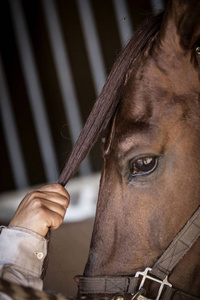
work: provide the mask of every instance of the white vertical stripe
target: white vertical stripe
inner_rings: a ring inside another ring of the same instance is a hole
[[[16,38],[17,46],[18,46],[21,63],[30,103],[32,109],[33,117],[34,121],[40,148],[42,158],[44,165],[45,173],[48,181],[52,182],[56,180],[58,176],[57,164],[52,140],[51,135],[49,129],[47,117],[45,109],[43,102],[43,97],[41,87],[39,81],[31,43],[28,35],[28,31],[26,25],[23,11],[19,0],[9,0]]]
[[[82,128],[82,124],[81,117],[79,111],[78,102],[74,85],[72,77],[71,70],[66,48],[65,46],[61,28],[55,4],[53,0],[44,0],[40,3],[42,3],[48,31],[54,59],[58,78],[62,95],[66,117],[69,122],[69,128],[73,143],[75,143],[79,135]],[[81,175],[85,175],[91,173],[91,168],[90,163],[87,157],[80,168]]]
[[[165,7],[163,0],[151,0],[151,5],[154,12],[157,13],[163,11]]]
[[[121,41],[122,46],[124,46],[131,37],[131,36],[133,32],[130,16],[127,8],[126,1],[122,0],[113,0],[113,4],[115,12],[117,23]]]
[[[7,144],[8,154],[10,159],[12,171],[16,187],[20,189],[28,186],[28,181],[26,169],[22,153],[19,139],[14,116],[11,104],[10,97],[7,86],[4,71],[0,56],[0,87],[1,85],[0,92],[0,110],[1,118],[5,136],[6,144]],[[3,172],[3,170],[0,171]]]
[[[100,92],[104,84],[106,79],[106,75],[104,63],[101,51],[100,43],[99,41],[97,32],[95,22],[89,0],[77,0],[77,4],[80,16],[81,24],[82,24],[83,32],[86,44],[86,47],[88,54],[90,66],[94,80],[95,88],[97,96]]]

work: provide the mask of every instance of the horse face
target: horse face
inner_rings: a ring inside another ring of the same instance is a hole
[[[200,162],[199,158],[200,140],[200,88],[197,64],[194,57],[194,44],[199,37],[200,25],[194,17],[194,24],[198,24],[191,32],[190,38],[184,41],[185,32],[189,32],[187,21],[188,14],[195,10],[192,6],[196,5],[200,15],[200,6],[198,1],[185,1],[185,11],[178,6],[179,1],[171,1],[167,9],[159,34],[146,51],[137,58],[127,76],[121,101],[107,137],[104,147],[104,161],[96,217],[88,262],[85,271],[85,276],[134,274],[137,270],[152,266],[155,261],[163,252],[200,204]],[[196,244],[193,251],[188,253],[175,269],[170,279],[173,284],[177,287],[195,294],[199,292],[199,273],[200,265],[198,253],[200,244]],[[189,275],[193,280],[193,287],[187,285],[186,279]],[[181,27],[181,19],[186,21]]]

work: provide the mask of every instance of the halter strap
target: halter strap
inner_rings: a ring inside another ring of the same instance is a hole
[[[193,245],[200,235],[200,205],[195,213],[191,217],[182,229],[177,235],[173,241],[170,245],[165,251],[154,265],[150,273],[154,275],[158,278],[162,280],[168,275],[169,275],[174,268],[183,257]],[[104,276],[100,277],[80,277],[79,292],[82,294],[99,294],[132,293],[134,294],[138,289],[139,279],[138,277],[118,276]],[[169,290],[170,288],[166,289]]]
[[[134,277],[122,276],[100,276],[98,277],[80,277],[79,290],[80,294],[110,294],[123,293],[127,294],[134,293],[137,291],[139,284],[139,278]]]
[[[200,206],[188,221],[181,231],[178,234],[170,245],[163,254],[156,262],[153,267],[151,271],[152,274],[161,279],[163,279],[171,273],[171,272],[178,263],[193,245],[200,235]]]

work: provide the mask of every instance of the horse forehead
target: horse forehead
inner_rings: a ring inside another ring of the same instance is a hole
[[[161,88],[159,92],[149,93],[147,90],[137,98],[137,90],[135,95],[133,95],[131,100],[128,105],[123,106],[122,102],[121,108],[118,114],[115,131],[115,145],[120,153],[126,151],[127,147],[134,142],[137,145],[149,145],[151,144],[155,146],[154,144],[163,145],[174,143],[177,139],[180,141],[178,137],[184,135],[189,139],[198,132],[200,137],[199,106],[199,102],[198,95],[193,95],[193,99],[191,99],[191,95],[176,95]]]
[[[199,103],[198,96],[194,96],[193,100],[190,95],[183,95],[179,96],[172,94],[166,90],[161,89],[157,88],[159,89],[153,92],[149,92],[145,89],[143,92],[137,91],[136,94],[129,98],[129,101],[124,103],[121,103],[121,108],[119,109],[118,116],[116,124],[116,133],[122,134],[134,131],[137,133],[152,132],[153,128],[155,131],[159,127],[163,129],[170,130],[173,125],[179,123],[185,123],[189,121],[193,122],[198,119],[199,113]],[[194,102],[193,104],[191,100]]]
[[[130,71],[129,77],[125,84],[121,102],[121,109],[120,114],[122,115],[122,119],[131,119],[136,121],[134,122],[142,121],[146,123],[153,118],[157,120],[160,117],[164,118],[170,115],[175,118],[184,118],[188,115],[199,115],[199,102],[200,89],[198,83],[198,90],[194,88],[192,82],[188,78],[184,78],[184,74],[180,76],[184,71],[184,67],[182,70],[178,70],[177,76],[172,75],[172,73],[176,73],[176,70],[170,71],[165,67],[162,60],[156,59],[153,56],[145,59],[142,63],[140,68],[135,73]]]

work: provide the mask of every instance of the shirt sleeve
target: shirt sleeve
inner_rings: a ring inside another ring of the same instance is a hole
[[[45,258],[47,254],[47,245],[48,241],[43,237],[36,233],[30,230],[24,228],[16,227],[5,227],[1,226],[0,243],[0,278],[4,279],[11,282],[41,290],[42,290],[43,286],[43,282],[41,276],[43,269],[43,263]]]

